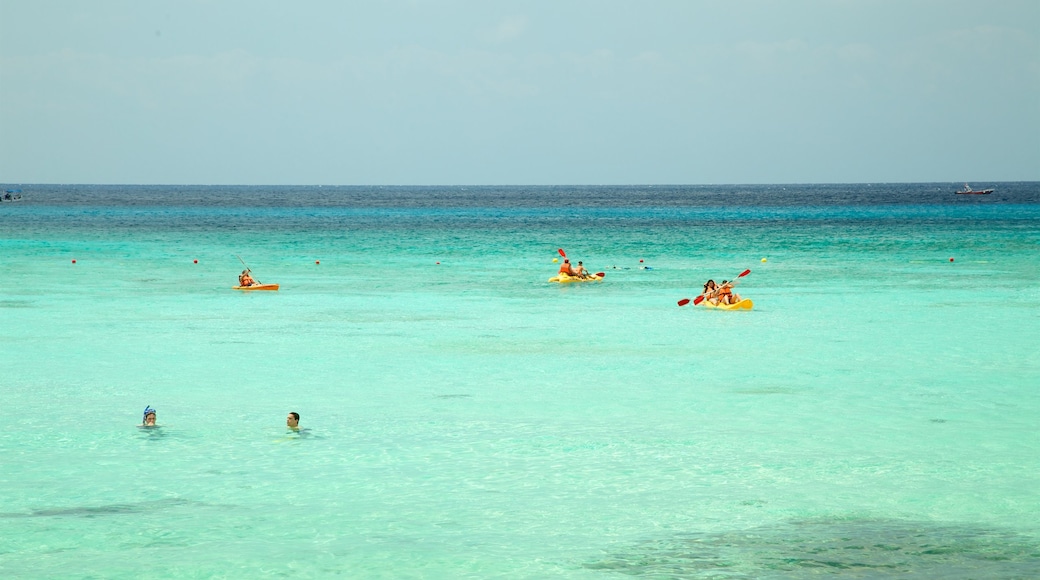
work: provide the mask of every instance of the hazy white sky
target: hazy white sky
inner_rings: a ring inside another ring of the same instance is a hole
[[[277,0],[0,0],[0,183],[386,184],[554,184],[769,183],[1040,180],[1040,0],[691,0],[409,1]]]

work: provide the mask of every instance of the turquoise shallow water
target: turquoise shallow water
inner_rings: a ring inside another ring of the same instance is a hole
[[[713,578],[867,577],[1024,578],[1040,575],[1040,347],[1040,184],[1016,184],[996,200],[920,199],[931,185],[890,186],[875,203],[868,186],[804,187],[770,205],[770,188],[685,192],[632,204],[633,191],[590,191],[400,189],[275,196],[268,189],[250,203],[248,187],[227,193],[235,202],[211,203],[226,192],[194,187],[180,202],[166,201],[163,188],[22,187],[25,201],[0,207],[0,401],[8,423],[0,438],[0,571],[5,577],[58,578],[203,577],[569,578],[652,577]],[[749,267],[737,290],[756,302],[751,312],[716,312],[675,303],[695,296],[706,278],[727,279]],[[562,286],[549,284],[557,247],[608,276],[603,283]],[[259,280],[282,284],[277,294],[230,291],[246,259]],[[157,407],[161,430],[135,428],[145,404]],[[302,414],[303,435],[286,433],[283,419],[290,409]]]

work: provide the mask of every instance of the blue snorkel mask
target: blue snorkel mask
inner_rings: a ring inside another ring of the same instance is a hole
[[[147,415],[156,413],[156,410],[150,407],[151,406],[146,406],[146,407],[143,412],[142,421],[142,423],[144,423],[147,417]]]

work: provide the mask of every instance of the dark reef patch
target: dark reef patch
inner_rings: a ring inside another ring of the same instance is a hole
[[[585,569],[656,578],[725,578],[729,579],[794,578],[827,576],[967,579],[972,578],[1040,578],[1040,543],[1036,538],[1005,530],[898,520],[860,519],[815,519],[792,521],[777,525],[723,533],[693,534],[641,543],[583,564]]]

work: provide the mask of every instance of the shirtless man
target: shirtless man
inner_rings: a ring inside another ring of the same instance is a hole
[[[250,270],[246,269],[240,274],[239,279],[239,285],[245,287],[256,285],[256,281],[252,278],[250,274]]]
[[[573,274],[582,278],[587,278],[589,275],[588,271],[584,267],[582,261],[579,261],[577,266],[574,270],[575,274]]]

